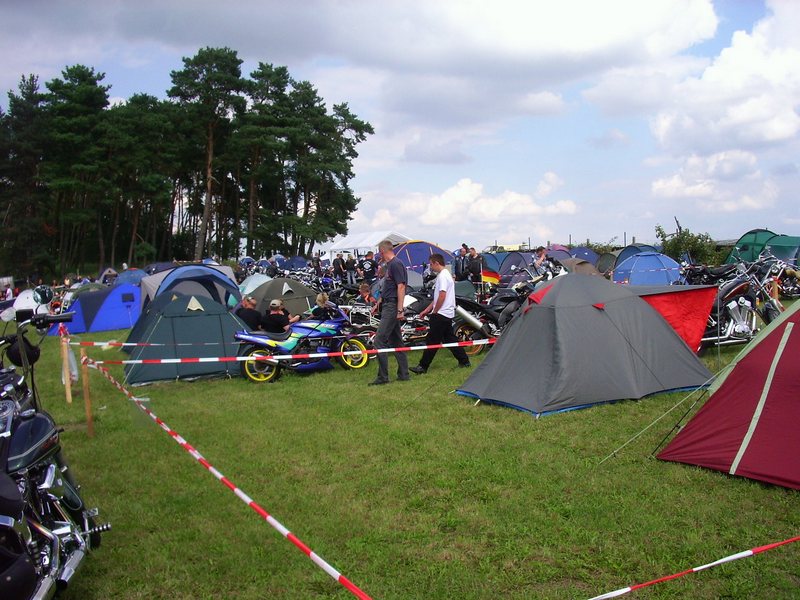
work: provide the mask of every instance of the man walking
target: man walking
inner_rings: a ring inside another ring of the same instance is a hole
[[[384,240],[379,245],[378,249],[383,261],[384,275],[379,303],[380,321],[374,340],[375,349],[389,348],[402,346],[402,338],[400,328],[400,322],[403,318],[403,305],[407,282],[407,271],[405,266],[395,258],[392,243],[388,240]],[[389,383],[388,368],[388,357],[386,353],[377,353],[378,370],[377,378],[368,385],[381,385]],[[394,353],[398,364],[397,377],[399,381],[409,380],[407,356],[403,352]]]
[[[430,257],[430,268],[436,275],[433,299],[430,305],[420,312],[420,317],[429,314],[429,331],[426,338],[426,345],[459,342],[452,330],[452,323],[455,312],[455,301],[454,282],[449,272],[445,267],[444,259],[441,254],[434,253]],[[423,353],[418,366],[409,369],[416,374],[422,374],[426,373],[438,349],[427,349]],[[471,366],[470,362],[463,347],[458,346],[450,348],[460,367],[466,368]]]

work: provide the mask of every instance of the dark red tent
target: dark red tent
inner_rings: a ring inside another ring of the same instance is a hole
[[[710,396],[706,404],[659,455],[659,459],[696,465],[795,489],[800,489],[800,381],[797,368],[800,351],[800,302],[797,302],[759,334],[736,358],[710,388]]]

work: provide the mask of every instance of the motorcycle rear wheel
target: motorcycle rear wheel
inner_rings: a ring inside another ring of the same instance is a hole
[[[337,357],[340,363],[345,368],[354,370],[362,368],[368,364],[369,356],[366,352],[367,348],[363,342],[356,338],[351,338],[344,341],[339,348],[339,352],[353,352],[358,351],[362,353],[357,355],[349,355]]]
[[[454,333],[459,342],[466,341],[471,341],[477,329],[466,323],[461,323],[455,329]],[[470,345],[463,348],[468,356],[475,356],[481,353],[484,349],[485,345]]]
[[[280,374],[280,366],[269,363],[263,360],[251,360],[241,362],[241,371],[244,376],[251,381],[257,383],[263,383],[277,380]],[[245,350],[243,356],[254,357],[268,357],[273,355],[272,351],[258,347],[252,346]]]

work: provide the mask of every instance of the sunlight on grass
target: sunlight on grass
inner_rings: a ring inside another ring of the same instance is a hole
[[[375,376],[375,365],[354,372],[341,369],[307,376],[286,373],[277,383],[256,385],[241,379],[165,383],[133,390],[151,399],[150,407],[216,467],[309,546],[374,598],[582,598],[657,577],[797,534],[800,524],[797,492],[648,458],[685,409],[676,411],[599,468],[597,463],[674,405],[682,396],[662,395],[536,419],[519,411],[480,404],[450,393],[468,376],[447,353],[438,355],[428,374],[377,388],[365,385]],[[65,429],[63,444],[90,506],[97,505],[114,526],[64,596],[72,599],[141,598],[347,598],[349,594],[212,477],[134,405],[95,372],[91,376],[97,435],[87,439],[80,393],[71,407],[65,404],[57,370],[58,346],[51,338],[44,345],[38,383],[48,409]],[[646,598],[796,597],[798,548],[791,546],[640,592]],[[98,359],[121,356],[115,351],[89,350]],[[99,340],[125,337],[106,333],[82,338]],[[723,350],[726,362],[739,350]]]

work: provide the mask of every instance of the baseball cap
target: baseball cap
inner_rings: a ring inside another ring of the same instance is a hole
[[[282,301],[279,299],[275,299],[271,300],[269,305],[271,309],[280,308],[282,305]]]

